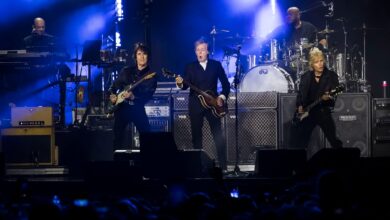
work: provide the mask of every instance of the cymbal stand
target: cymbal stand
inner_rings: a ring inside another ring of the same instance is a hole
[[[214,24],[212,30],[210,33],[212,36],[212,46],[211,57],[213,58],[215,54],[215,36],[217,32],[216,31],[216,27]]]
[[[240,177],[245,176],[248,174],[247,173],[240,171],[240,169],[238,165],[240,152],[239,153],[238,140],[238,94],[238,86],[240,82],[241,72],[242,70],[240,60],[241,53],[240,55],[241,46],[238,46],[237,51],[236,69],[236,73],[234,77],[234,81],[235,99],[235,149],[236,153],[235,164],[234,170],[228,173],[228,177]]]
[[[79,49],[77,44],[76,47],[76,62],[75,69],[76,67],[75,76],[75,103],[74,116],[74,120],[72,123],[73,125],[78,126],[80,122],[78,120],[78,94],[79,86],[81,78],[81,69],[80,72],[80,76],[78,76],[79,68]]]
[[[361,83],[361,87],[363,91],[363,92],[367,92],[367,88],[366,71],[366,26],[364,22],[363,24],[363,29],[362,27],[363,33],[363,50],[362,67],[362,75],[360,80],[358,81]]]
[[[345,22],[343,19],[341,22],[342,23],[342,27],[344,36],[344,54],[342,62],[343,63],[343,67],[341,68],[341,72],[340,81],[346,83],[346,78],[347,74],[346,70],[347,60],[347,46],[348,48],[347,40],[347,36],[348,32],[346,31]]]

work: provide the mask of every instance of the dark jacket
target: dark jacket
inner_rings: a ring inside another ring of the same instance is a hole
[[[198,61],[192,62],[186,66],[185,71],[184,79],[196,87],[204,91],[212,91],[215,95],[219,95],[217,91],[218,80],[220,81],[222,86],[222,90],[220,94],[224,94],[227,99],[230,92],[230,84],[228,80],[224,70],[220,62],[214,60],[208,59],[206,69],[205,71]],[[190,92],[190,96],[196,97],[198,94],[191,89]],[[187,89],[188,87],[185,83],[182,89]]]
[[[301,77],[298,94],[297,95],[296,105],[297,107],[301,105],[305,107],[310,104],[310,100],[309,96],[310,88],[311,84],[313,83],[314,73],[313,71],[306,71]],[[318,93],[316,94],[319,99],[324,93],[329,91],[333,89],[339,85],[338,76],[335,72],[332,71],[325,68],[319,84],[319,86]],[[334,100],[327,100],[329,101],[325,101],[321,104],[324,106],[333,107],[335,103]]]
[[[113,83],[109,89],[110,94],[116,94],[122,91],[127,86],[134,83],[147,73],[151,73],[149,66],[144,69],[139,71],[136,66],[125,66],[121,71],[117,79]],[[132,91],[135,97],[134,103],[138,103],[143,105],[152,98],[157,86],[157,81],[156,76],[151,78],[144,81],[140,84]]]

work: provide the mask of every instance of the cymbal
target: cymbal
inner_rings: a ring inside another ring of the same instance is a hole
[[[296,49],[300,49],[301,45],[302,47],[302,49],[306,49],[314,47],[316,45],[313,43],[307,43],[303,44],[295,44],[294,47]]]
[[[211,35],[220,34],[226,33],[230,33],[230,31],[226,29],[219,29],[213,28],[210,33]]]
[[[331,29],[326,29],[328,28],[325,29],[318,32],[320,34],[328,34],[336,32],[335,31]]]

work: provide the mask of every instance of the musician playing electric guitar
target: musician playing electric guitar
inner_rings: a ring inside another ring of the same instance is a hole
[[[187,65],[184,73],[184,80],[181,76],[176,77],[176,82],[177,86],[184,90],[189,88],[189,84],[194,86],[190,88],[189,103],[189,112],[191,124],[192,143],[194,149],[202,149],[202,130],[204,118],[206,118],[209,124],[217,150],[218,158],[220,167],[223,171],[227,169],[226,162],[226,145],[222,130],[221,121],[220,117],[215,117],[212,110],[204,107],[199,98],[199,92],[195,91],[194,87],[199,88],[199,90],[206,91],[210,91],[216,95],[217,95],[217,89],[218,79],[221,83],[222,87],[222,91],[216,98],[216,102],[218,106],[222,107],[226,101],[230,91],[230,84],[223,68],[220,62],[208,58],[209,51],[208,50],[208,43],[202,39],[195,42],[195,53],[198,60]]]
[[[152,73],[148,64],[148,56],[149,52],[147,47],[140,43],[136,43],[133,55],[136,65],[134,66],[127,66],[122,69],[117,79],[114,81],[109,90],[111,94],[110,96],[110,100],[116,108],[114,112],[114,126],[113,130],[114,134],[114,151],[120,149],[124,149],[124,140],[126,128],[132,121],[139,132],[146,132],[151,130],[145,109],[145,105],[152,97],[156,89],[157,85],[156,77],[154,77],[155,73]],[[129,85],[137,85],[130,90]]]
[[[329,93],[339,89],[338,77],[336,73],[325,68],[324,55],[318,48],[313,48],[310,53],[309,58],[310,71],[308,71],[302,75],[296,102],[298,114],[302,116],[307,115],[298,125],[294,130],[292,137],[292,145],[295,147],[307,147],[313,129],[318,125],[319,125],[329,142],[333,148],[342,148],[342,142],[337,137],[335,123],[331,115],[331,109],[335,104],[335,99],[332,98]],[[310,114],[304,114],[306,111],[310,111]],[[311,105],[316,102],[319,103],[315,105]],[[310,106],[309,110],[306,108]],[[298,132],[295,135],[294,132]]]

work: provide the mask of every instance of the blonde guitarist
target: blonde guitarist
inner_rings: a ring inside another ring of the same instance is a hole
[[[116,110],[111,112],[114,114],[114,144],[113,142],[114,151],[120,149],[124,149],[124,140],[126,128],[130,123],[134,123],[134,124],[139,132],[146,132],[150,130],[149,122],[145,110],[145,104],[152,98],[157,86],[157,81],[154,73],[150,69],[148,62],[149,49],[141,43],[136,43],[133,55],[136,66],[128,66],[124,67],[109,89],[110,93],[110,100]]]
[[[333,91],[340,87],[338,79],[338,75],[334,72],[326,68],[325,60],[323,52],[317,48],[313,48],[310,52],[309,57],[310,70],[306,72],[302,75],[296,102],[297,110],[297,114],[301,116],[301,121],[295,129],[296,135],[292,135],[293,139],[292,146],[306,148],[310,140],[311,133],[316,126],[319,126],[324,133],[327,139],[333,148],[341,148],[343,145],[342,141],[336,136],[336,126],[331,114],[331,110],[335,104],[335,100],[332,95]]]
[[[202,132],[204,117],[208,121],[217,150],[219,165],[221,169],[226,171],[226,142],[223,135],[220,117],[216,117],[212,110],[209,108],[205,108],[204,103],[202,104],[202,99],[199,95],[199,91],[205,91],[212,96],[216,104],[220,107],[226,104],[226,101],[230,91],[230,84],[223,68],[220,62],[208,58],[209,51],[207,42],[202,39],[195,42],[195,52],[197,60],[187,65],[184,74],[183,78],[180,76],[176,77],[176,82],[177,86],[184,90],[190,87],[189,104],[189,113],[191,125],[192,143],[194,149],[202,149],[202,142],[203,136]],[[219,80],[222,86],[222,90],[218,95],[217,86]]]

